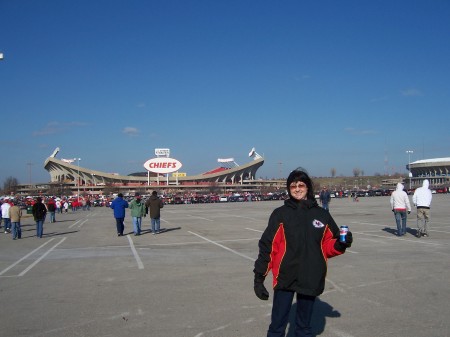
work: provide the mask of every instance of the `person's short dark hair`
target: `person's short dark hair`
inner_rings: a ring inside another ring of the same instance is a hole
[[[122,199],[123,195],[122,193],[118,193],[118,197],[121,197]]]
[[[152,195],[157,196],[157,191],[153,191],[152,194]]]
[[[36,201],[38,202],[42,202],[42,198],[41,197],[37,197]]]
[[[138,192],[136,192],[135,195],[135,197],[140,197],[140,193]]]
[[[307,194],[307,199],[310,200],[315,200],[313,183],[306,170],[300,167],[298,167],[290,173],[287,179],[287,183],[286,185],[288,193],[290,198],[292,198],[291,194],[290,187],[291,184],[299,181],[305,183],[308,189]]]

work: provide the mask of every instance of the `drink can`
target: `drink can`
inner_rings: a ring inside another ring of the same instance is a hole
[[[345,242],[346,240],[347,233],[349,229],[348,230],[348,226],[344,225],[345,226],[340,226],[340,242]]]

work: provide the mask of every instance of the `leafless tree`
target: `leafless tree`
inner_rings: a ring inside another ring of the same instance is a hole
[[[10,176],[11,177],[6,178],[4,182],[3,189],[3,193],[7,195],[16,193],[18,184],[19,184],[18,180],[14,177]]]
[[[336,175],[336,169],[335,168],[331,168],[330,172],[332,177],[334,178]]]
[[[358,168],[354,168],[353,171],[353,176],[355,177],[359,177],[361,173],[361,170]]]

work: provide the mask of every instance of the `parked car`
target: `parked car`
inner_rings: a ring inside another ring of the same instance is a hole
[[[230,196],[228,199],[229,202],[242,202],[244,201],[244,197],[239,195],[238,196],[234,195],[235,196]]]
[[[366,196],[366,192],[364,191],[357,191],[356,194],[358,197],[365,197]]]
[[[373,192],[375,192],[375,196],[381,196],[384,194],[381,192],[384,192],[380,189],[378,189]]]
[[[228,197],[226,196],[220,196],[219,201],[220,202],[227,202],[228,201]]]
[[[104,205],[102,200],[101,199],[97,199],[92,202],[93,207],[100,207]]]

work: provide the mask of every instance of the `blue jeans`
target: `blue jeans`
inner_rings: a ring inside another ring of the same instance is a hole
[[[124,218],[114,218],[116,219],[116,223],[117,233],[123,235],[124,229]]]
[[[158,233],[160,230],[160,218],[151,218],[151,221],[152,233]]]
[[[56,221],[55,218],[55,212],[49,212],[50,216],[50,222],[53,223]]]
[[[407,218],[406,211],[402,211],[394,210],[394,212],[397,228],[398,236],[401,236],[406,234],[406,224]]]
[[[132,217],[134,229],[134,234],[136,235],[140,235],[141,233],[141,229],[142,217]]]
[[[44,219],[40,219],[42,220],[36,220],[36,226],[37,236],[38,238],[42,238],[43,233],[43,229]]]
[[[292,291],[276,290],[275,289],[274,294],[271,321],[267,335],[267,337],[284,337],[286,328],[288,322],[294,294],[296,294],[297,306],[295,320],[295,337],[303,337],[312,336],[312,330],[311,323],[313,308],[316,297],[298,294]]]
[[[328,204],[329,206],[328,202],[323,202],[322,204],[322,208],[328,211],[329,211],[329,207]]]
[[[21,238],[21,229],[20,222],[11,222],[12,238],[14,239]]]
[[[10,218],[3,218],[4,225],[5,231],[8,230],[12,229],[11,228],[11,223]]]

